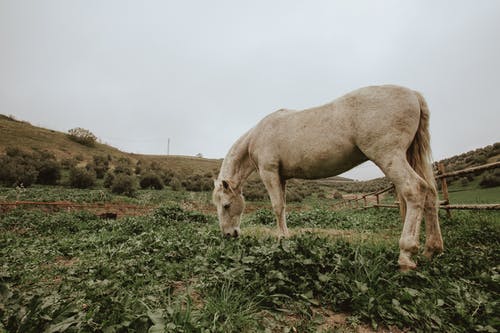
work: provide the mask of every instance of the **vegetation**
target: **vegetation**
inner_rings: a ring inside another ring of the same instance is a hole
[[[91,169],[87,169],[82,167],[75,167],[70,170],[69,175],[69,184],[71,187],[83,189],[89,188],[94,185],[96,180],[96,176],[95,172]]]
[[[250,216],[243,227],[244,236],[239,239],[223,240],[213,217],[169,204],[146,216],[126,217],[119,220],[102,220],[90,213],[81,212],[48,214],[40,211],[13,210],[0,217],[0,321],[0,331],[18,332],[131,331],[170,332],[343,331],[354,331],[358,326],[387,327],[413,331],[472,332],[493,332],[498,331],[500,238],[499,213],[456,213],[452,219],[442,218],[443,234],[447,251],[430,263],[420,257],[418,270],[404,274],[397,270],[397,236],[401,227],[397,211],[382,210],[378,211],[332,212],[320,208],[288,215],[294,237],[279,241],[262,230],[261,220],[268,224],[269,212],[258,212]],[[338,231],[335,237],[333,233],[301,232],[303,227]],[[335,314],[341,314],[347,319],[335,328],[332,323]]]
[[[68,130],[68,138],[80,144],[90,147],[94,147],[97,140],[97,137],[91,132],[89,130],[77,127],[72,129]]]
[[[112,193],[118,194],[122,194],[128,196],[134,196],[136,192],[137,188],[136,180],[134,176],[122,173],[116,176],[113,181],[111,185],[111,189]]]
[[[500,186],[500,169],[496,169],[494,172],[490,171],[491,172],[485,172],[479,184],[482,187],[487,188]]]
[[[440,162],[444,163],[447,171],[452,171],[459,170],[467,168],[484,164],[490,162],[500,161],[500,142],[497,142],[492,145],[489,145],[483,148],[479,148],[462,154],[453,156],[449,158],[441,160]]]
[[[146,189],[155,189],[159,190],[163,189],[164,185],[162,180],[161,179],[157,174],[151,173],[146,173],[148,174],[144,174],[141,178],[140,183],[141,188]]]
[[[171,156],[128,154],[108,145],[97,142],[91,147],[75,142],[68,137],[68,134],[48,129],[37,127],[23,121],[19,121],[11,117],[0,115],[0,157],[9,148],[16,148],[25,152],[40,151],[48,151],[54,155],[59,162],[68,162],[72,163],[78,159],[78,164],[82,164],[86,165],[93,164],[95,156],[101,156],[106,158],[109,162],[109,168],[114,167],[115,163],[121,158],[129,158],[134,168],[137,162],[141,161],[143,167],[145,168],[154,162],[162,168],[173,171],[180,179],[184,179],[187,175],[198,174],[204,174],[208,172],[216,173],[221,164],[221,160],[201,158],[185,156]],[[72,165],[66,165],[63,167],[69,169]],[[100,172],[95,170],[99,179]]]
[[[6,154],[0,157],[0,184],[13,187],[21,185],[28,187],[35,183],[52,185],[57,183],[61,176],[61,166],[55,159],[54,155],[45,151],[38,151],[28,152],[15,148],[10,147],[6,149]]]

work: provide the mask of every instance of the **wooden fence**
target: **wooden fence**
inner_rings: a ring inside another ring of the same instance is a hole
[[[439,203],[439,207],[446,210],[448,216],[451,216],[451,210],[455,209],[464,210],[500,210],[500,203],[488,204],[451,204],[449,198],[448,188],[446,180],[447,178],[494,169],[500,167],[500,162],[496,162],[456,171],[446,172],[443,162],[438,164],[438,171],[435,176],[436,180],[441,183],[441,190],[443,199]],[[361,195],[361,196],[350,199],[344,199],[334,204],[333,207],[338,209],[347,208],[358,208],[362,209],[371,208],[378,208],[382,207],[387,208],[399,208],[399,204],[396,202],[393,204],[385,204],[380,202],[381,195],[387,192],[394,190],[394,184],[381,190]]]

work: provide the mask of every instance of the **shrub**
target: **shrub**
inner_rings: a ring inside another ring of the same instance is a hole
[[[305,196],[303,192],[299,190],[287,189],[286,192],[286,201],[289,202],[301,202],[305,197]]]
[[[147,173],[141,177],[140,183],[140,187],[144,189],[154,189],[159,190],[163,189],[164,186],[162,181],[160,177],[156,174],[152,173]]]
[[[132,175],[132,168],[131,161],[127,158],[123,158],[123,157],[118,160],[114,170],[113,170],[116,175],[121,174],[130,175],[128,176]]]
[[[266,190],[261,188],[255,187],[248,187],[248,188],[244,190],[244,198],[250,201],[261,201],[267,199],[268,197]]]
[[[69,185],[72,187],[83,189],[92,187],[95,184],[96,178],[95,172],[92,170],[88,170],[85,168],[76,167],[71,169],[70,170],[69,181]]]
[[[134,176],[123,174],[117,174],[111,186],[111,191],[116,194],[122,194],[131,197],[135,195],[137,188],[136,184],[136,180]]]
[[[177,181],[179,177],[171,170],[163,170],[162,175],[162,177],[164,184],[170,184],[173,178],[177,178]]]
[[[74,128],[69,130],[68,132],[68,136],[71,140],[86,146],[92,147],[95,146],[96,140],[97,142],[97,137],[92,133],[88,130],[81,128],[77,127],[79,128]]]
[[[108,157],[103,156],[95,155],[97,156],[93,156],[93,164],[91,164],[91,166],[94,170],[98,179],[102,179],[108,170],[109,168],[109,162],[107,158]]]
[[[106,188],[110,188],[115,178],[115,175],[111,172],[108,171],[105,175],[104,177],[103,186]]]
[[[333,197],[335,199],[339,200],[343,199],[343,195],[338,191],[335,191]]]
[[[172,190],[177,191],[179,191],[183,189],[182,184],[178,178],[177,177],[173,177],[170,181],[169,184]]]
[[[66,158],[61,161],[61,166],[66,169],[70,169],[76,167],[78,163],[78,161],[76,159],[72,158]]]
[[[462,187],[466,187],[469,183],[469,179],[468,181],[467,177],[462,177],[460,181]]]
[[[38,164],[33,155],[22,151],[16,148],[7,148],[6,155],[0,157],[0,181],[3,185],[16,187],[21,184],[26,187],[31,186],[36,180],[38,176],[37,164]]]
[[[135,169],[134,171],[136,175],[138,175],[142,173],[142,164],[141,160],[138,160],[136,163]]]
[[[55,185],[60,180],[61,176],[61,167],[60,163],[55,160],[46,159],[39,162],[38,171],[37,183],[47,185]]]
[[[182,182],[182,185],[189,191],[194,191],[198,192],[203,191],[208,191],[213,188],[213,183],[212,179],[204,176],[198,175],[194,175],[190,176]]]
[[[484,176],[483,176],[479,184],[481,187],[486,188],[500,186],[500,175],[496,173],[487,172]]]

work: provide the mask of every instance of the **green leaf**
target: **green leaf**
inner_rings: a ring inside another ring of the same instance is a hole
[[[324,282],[326,282],[330,280],[330,277],[328,275],[324,274],[321,274],[321,272],[318,276],[319,281]]]
[[[242,262],[246,264],[255,262],[255,259],[257,259],[253,256],[246,256],[242,258]]]
[[[148,316],[155,325],[162,325],[165,323],[165,319],[163,315],[163,310],[159,309],[155,310],[154,311],[150,310],[147,312]]]
[[[52,325],[47,328],[44,332],[45,333],[50,333],[63,332],[67,329],[73,325],[78,324],[80,321],[77,315],[66,318],[65,320],[64,320],[58,323]]]
[[[166,331],[166,326],[162,324],[157,324],[152,326],[148,329],[148,333],[162,333]]]

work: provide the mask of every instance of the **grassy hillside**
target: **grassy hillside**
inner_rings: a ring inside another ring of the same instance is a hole
[[[111,156],[113,160],[117,160],[121,158],[129,158],[134,164],[139,160],[143,163],[149,164],[155,162],[163,167],[167,167],[179,174],[183,175],[195,173],[196,174],[204,174],[219,169],[221,160],[184,156],[170,156],[150,155],[132,154],[121,151],[111,146],[97,142],[94,147],[89,147],[70,140],[65,133],[39,127],[33,126],[27,122],[17,120],[12,117],[0,115],[0,154],[5,152],[7,147],[12,147],[19,148],[23,150],[44,150],[49,151],[55,155],[59,160],[77,158],[88,162],[92,160],[93,156],[100,155]]]

